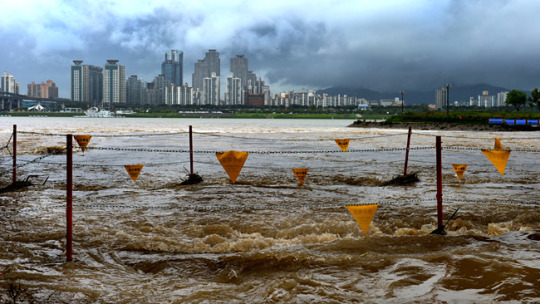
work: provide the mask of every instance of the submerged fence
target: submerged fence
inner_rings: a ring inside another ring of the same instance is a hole
[[[13,162],[11,167],[0,171],[3,174],[11,171],[13,184],[17,182],[17,169],[35,163],[48,163],[43,160],[59,153],[66,153],[66,204],[61,204],[45,207],[31,208],[9,211],[1,211],[0,215],[10,216],[25,212],[44,210],[55,208],[66,208],[66,260],[72,261],[72,220],[73,206],[87,208],[139,209],[199,211],[229,210],[233,211],[248,210],[279,210],[291,208],[343,208],[351,204],[329,204],[266,206],[257,205],[251,206],[234,205],[222,206],[133,206],[106,204],[73,204],[73,166],[111,166],[111,164],[94,163],[79,164],[73,163],[73,135],[37,132],[19,132],[14,124],[12,135],[4,147],[0,147],[0,151],[8,150]],[[354,153],[377,152],[405,152],[403,176],[407,174],[407,170],[410,151],[419,150],[435,150],[436,178],[437,190],[435,199],[404,200],[396,201],[382,201],[377,205],[423,202],[437,202],[437,215],[438,229],[444,229],[443,220],[442,150],[459,151],[486,151],[486,149],[462,147],[443,147],[440,135],[421,133],[414,133],[415,135],[435,137],[435,146],[410,147],[412,131],[410,127],[408,133],[354,137],[347,139],[347,145],[345,149],[336,141],[340,150],[320,150],[316,149],[304,150],[299,149],[283,150],[253,150],[243,151],[243,153],[266,155],[295,154],[303,155],[314,154]],[[194,174],[195,163],[193,154],[220,154],[226,152],[219,150],[195,150],[193,144],[193,135],[231,138],[246,140],[256,139],[261,141],[261,138],[214,133],[201,133],[193,132],[191,125],[188,132],[133,134],[95,134],[90,137],[143,137],[189,135],[189,149],[128,148],[120,147],[80,146],[84,149],[93,150],[135,152],[189,154],[190,174]],[[60,136],[66,138],[66,148],[55,149],[46,154],[20,164],[17,163],[17,133],[34,136]],[[350,141],[407,135],[407,145],[403,148],[348,149]],[[454,201],[533,205],[538,206],[540,202],[494,201],[488,201],[450,199]],[[514,149],[510,152],[540,153],[537,149]],[[292,138],[280,140],[294,142],[313,141],[315,139],[298,139]],[[492,151],[500,152],[509,151],[496,146]],[[164,165],[169,166],[170,162],[150,164],[155,166]],[[540,139],[533,136],[519,139]],[[494,140],[487,137],[483,139]],[[11,143],[12,149],[9,149]]]

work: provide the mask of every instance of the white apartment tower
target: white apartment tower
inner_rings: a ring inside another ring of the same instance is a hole
[[[241,105],[245,104],[243,96],[244,96],[242,87],[241,83],[241,78],[234,76],[233,72],[231,72],[227,79],[226,87],[227,89],[225,97],[225,103],[228,105]]]
[[[203,80],[202,96],[202,100],[201,104],[219,105],[220,85],[219,76],[215,75],[217,74],[212,72],[211,77],[205,77]]]
[[[117,64],[118,60],[107,60],[107,64],[104,66],[103,73],[103,103],[126,103],[126,83],[125,66],[119,65]]]
[[[4,72],[4,75],[0,78],[1,82],[0,88],[2,92],[4,92],[16,94],[20,94],[20,83],[15,82],[15,77],[11,74],[7,72]]]

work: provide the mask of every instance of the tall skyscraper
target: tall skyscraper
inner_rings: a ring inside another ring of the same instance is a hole
[[[18,94],[20,94],[20,83],[15,82],[15,77],[11,74],[7,72],[4,72],[4,74],[0,79],[1,82],[0,89],[3,92]]]
[[[248,73],[248,59],[243,56],[245,55],[238,55],[234,58],[230,58],[230,72],[232,73],[233,77],[240,78],[242,88],[246,89],[247,87]]]
[[[88,102],[92,105],[96,106],[101,104],[103,97],[103,75],[101,67],[90,65],[83,65],[81,60],[74,60],[74,65],[71,66],[71,71],[70,76],[71,80],[70,84],[71,96],[72,101]]]
[[[164,75],[165,79],[169,80],[173,84],[180,86],[183,84],[183,52],[178,50],[170,50],[165,53],[165,60],[162,64],[161,69],[161,74]]]
[[[192,85],[193,89],[197,89],[202,90],[203,88],[203,78],[211,78],[213,72],[219,79],[220,75],[220,62],[219,53],[215,50],[209,50],[206,54],[204,59],[200,60],[195,63],[195,67],[194,72],[192,76]]]
[[[105,64],[103,71],[103,103],[126,103],[126,91],[125,87],[126,85],[125,66],[119,65],[117,64],[118,60],[107,60],[107,64]]]

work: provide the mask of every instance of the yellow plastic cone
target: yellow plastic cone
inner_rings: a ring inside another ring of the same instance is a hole
[[[249,153],[245,152],[235,151],[229,151],[222,153],[216,153],[216,156],[233,183],[235,183],[238,177],[249,154]]]
[[[373,218],[379,204],[371,204],[369,205],[357,205],[347,206],[347,208],[354,217],[363,231],[366,235]]]

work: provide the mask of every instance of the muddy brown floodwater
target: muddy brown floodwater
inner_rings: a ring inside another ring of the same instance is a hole
[[[412,130],[409,172],[416,172],[420,181],[406,186],[379,186],[403,171],[407,130],[347,128],[349,121],[325,120],[130,119],[37,118],[0,118],[0,147],[8,143],[13,123],[18,125],[18,179],[31,176],[32,186],[0,193],[0,302],[10,302],[9,286],[19,291],[19,303],[540,303],[540,215],[539,204],[540,135],[536,132],[489,132]],[[37,159],[47,153],[47,147],[64,148],[66,134],[91,134],[90,147],[84,154],[77,148],[74,153],[73,226],[73,261],[66,263],[66,154],[59,154]],[[447,236],[429,235],[437,226],[435,159],[435,135],[442,135],[444,222],[460,207],[446,228]],[[215,156],[215,152],[230,150],[251,152],[236,182],[232,183]],[[492,148],[496,137],[512,151],[503,177],[479,150]],[[380,204],[365,235],[346,208],[346,204]],[[192,185],[179,185],[189,174],[188,125],[194,126],[195,170],[205,181]],[[0,187],[8,186],[11,180],[11,159],[6,148],[0,151]],[[145,165],[134,183],[124,168],[128,163]],[[292,168],[310,168],[303,185],[299,186]],[[451,164],[469,164],[463,178],[458,181]],[[349,152],[343,153],[333,139],[350,138]]]

